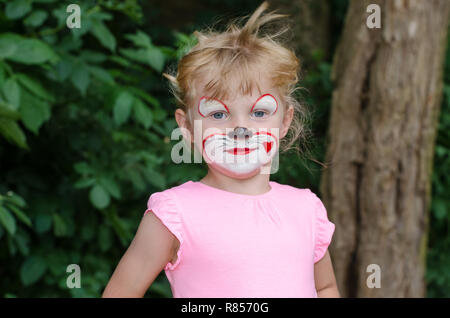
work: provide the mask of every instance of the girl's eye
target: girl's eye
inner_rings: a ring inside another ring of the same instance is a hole
[[[254,112],[255,116],[255,117],[260,118],[264,117],[265,113],[266,114],[268,113],[264,111],[256,111]]]
[[[217,112],[211,115],[216,119],[223,119],[225,115],[223,112]]]

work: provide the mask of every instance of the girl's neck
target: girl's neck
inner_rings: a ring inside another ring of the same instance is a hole
[[[209,167],[207,175],[199,181],[210,186],[230,192],[234,192],[242,194],[251,195],[257,195],[262,194],[267,192],[271,189],[269,184],[270,178],[270,174],[263,174],[259,173],[251,177],[244,179],[237,179],[229,177],[210,168]]]

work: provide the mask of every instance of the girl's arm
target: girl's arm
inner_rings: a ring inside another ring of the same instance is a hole
[[[314,276],[317,295],[320,298],[340,298],[340,294],[337,285],[332,264],[328,249],[324,256],[319,261],[314,264]]]
[[[125,253],[122,257],[103,293],[102,297],[113,297],[117,298],[134,297],[142,297],[165,266],[174,256],[176,238],[162,223],[153,213],[147,212],[143,217],[138,228],[136,235]]]

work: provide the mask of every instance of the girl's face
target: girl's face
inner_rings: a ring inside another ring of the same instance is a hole
[[[230,177],[237,178],[247,178],[260,172],[261,167],[271,163],[272,159],[279,149],[279,140],[285,136],[292,120],[293,110],[292,106],[287,109],[282,105],[277,91],[266,82],[262,81],[260,85],[262,91],[260,93],[256,87],[250,95],[237,95],[230,99],[225,100],[209,99],[207,94],[199,90],[189,111],[188,117],[193,125],[194,131],[194,144],[210,167]]]

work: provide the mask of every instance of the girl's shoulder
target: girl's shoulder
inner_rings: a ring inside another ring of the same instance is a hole
[[[175,206],[178,206],[178,209],[186,203],[185,201],[195,200],[195,198],[198,198],[199,188],[195,182],[189,180],[178,185],[173,186],[157,192],[152,193],[149,198],[149,202],[159,202]]]
[[[193,187],[193,182],[189,180],[190,181],[187,181],[178,185],[172,186],[172,187],[161,190],[154,193],[160,193],[164,195],[169,196],[183,192],[191,192],[196,190],[194,186]]]

